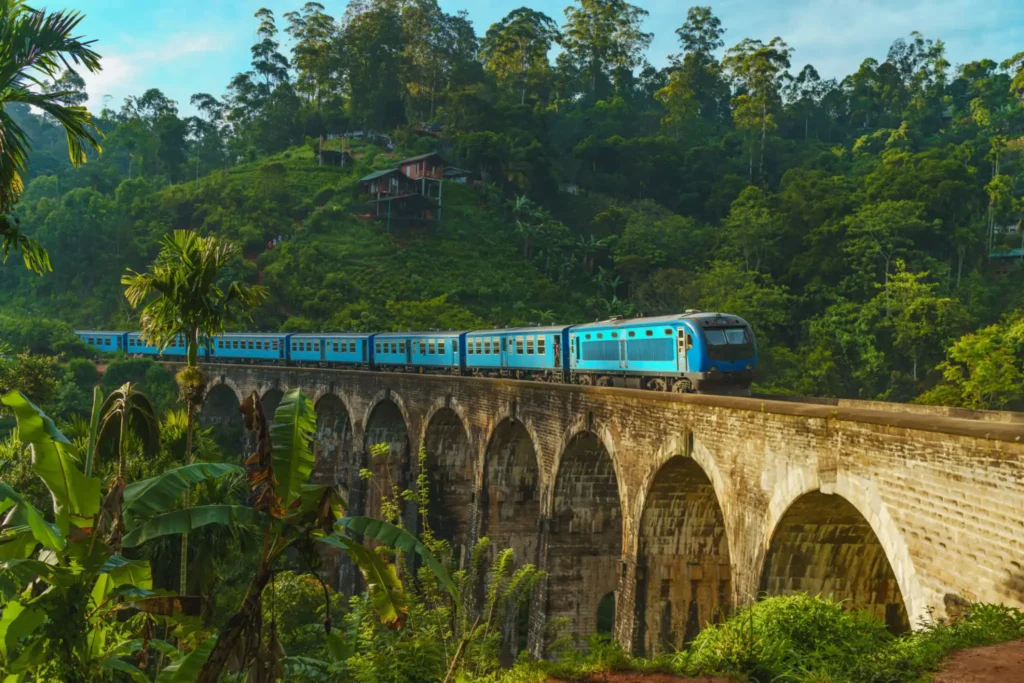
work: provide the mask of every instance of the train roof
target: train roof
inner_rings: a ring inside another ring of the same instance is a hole
[[[298,333],[290,335],[294,338],[312,338],[316,339],[327,338],[337,338],[341,337],[350,338],[364,338],[369,337],[371,333],[361,332],[323,332],[319,333]]]
[[[515,333],[516,334],[524,334],[542,332],[560,332],[571,326],[569,325],[549,325],[545,326],[532,326],[509,328],[499,328],[483,330],[476,330],[468,334],[478,334],[489,335]]]
[[[225,337],[236,337],[259,338],[281,338],[289,335],[286,333],[271,333],[249,332],[228,332],[223,334],[214,336],[214,338]]]
[[[678,322],[685,320],[699,321],[723,318],[735,319],[739,324],[747,322],[738,316],[714,312],[692,311],[684,313],[659,316],[631,318],[615,318],[603,321],[574,326],[578,328],[611,328],[634,325],[660,324]]]
[[[105,335],[110,334],[124,334],[124,331],[110,330],[75,330],[74,333],[79,335],[84,334],[101,334]]]
[[[425,331],[403,332],[396,332],[376,333],[374,338],[381,338],[385,337],[390,338],[434,338],[443,337],[448,338],[453,337],[457,337],[465,333],[464,331],[455,331],[449,330],[447,331]]]

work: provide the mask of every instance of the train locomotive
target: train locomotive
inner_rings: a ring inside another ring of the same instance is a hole
[[[216,337],[200,349],[200,358],[207,362],[254,363],[277,365],[328,367],[517,379],[585,385],[627,387],[678,393],[747,393],[757,366],[757,346],[751,326],[739,316],[712,312],[688,311],[681,314],[626,319],[616,318],[588,324],[537,326],[484,330],[369,333],[227,333]],[[100,351],[171,360],[185,357],[184,339],[177,339],[163,351],[145,343],[139,332],[85,330],[75,332],[84,342]]]

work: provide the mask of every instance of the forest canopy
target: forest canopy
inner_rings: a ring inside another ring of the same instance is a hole
[[[679,10],[678,51],[661,64],[649,61],[643,7],[618,0],[577,0],[556,17],[523,6],[487,28],[474,26],[465,12],[446,14],[434,0],[352,0],[338,17],[314,1],[279,15],[259,9],[250,69],[234,76],[221,93],[195,93],[189,112],[155,88],[93,111],[104,140],[82,168],[70,168],[64,139],[53,121],[14,103],[6,109],[29,134],[33,147],[26,190],[14,213],[23,231],[48,247],[55,271],[43,278],[10,265],[0,268],[3,313],[61,319],[73,325],[135,327],[119,288],[119,273],[150,263],[164,234],[183,227],[226,238],[244,247],[229,276],[268,286],[270,295],[253,319],[264,330],[457,328],[714,308],[745,316],[759,334],[763,390],[779,393],[932,401],[977,407],[1021,407],[1024,393],[1012,379],[989,391],[975,387],[995,349],[1014,372],[1024,372],[1020,325],[1024,196],[1024,52],[953,65],[940,38],[916,33],[895,40],[886,55],[866,56],[855,73],[826,79],[780,36],[766,41],[731,34],[708,6]],[[439,225],[386,231],[366,215],[355,179],[428,150],[471,172],[472,185],[445,184],[444,218]],[[319,140],[358,133],[347,167],[320,164]],[[77,103],[86,102],[82,77],[69,70],[59,84]]]

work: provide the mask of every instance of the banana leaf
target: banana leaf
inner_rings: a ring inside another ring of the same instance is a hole
[[[373,518],[357,516],[353,517],[344,517],[337,522],[335,528],[340,527],[350,532],[356,537],[365,536],[388,546],[404,552],[416,552],[449,593],[456,604],[460,604],[459,595],[454,583],[442,566],[427,547],[416,536],[405,530],[392,524]]]
[[[0,616],[0,654],[6,659],[8,655],[20,638],[30,634],[45,621],[45,612],[30,607],[26,607],[18,601],[9,601],[4,606],[3,612]]]
[[[275,413],[270,429],[274,474],[277,483],[275,490],[283,508],[288,508],[301,493],[303,485],[307,483],[313,468],[315,460],[311,448],[312,439],[316,428],[316,418],[312,402],[298,390],[293,390],[284,395]]]
[[[127,485],[124,490],[124,512],[139,516],[147,516],[165,512],[176,504],[182,495],[190,486],[233,473],[245,474],[244,468],[233,464],[196,462],[166,471],[157,476]]]
[[[190,653],[181,657],[161,671],[154,683],[191,683],[196,680],[202,667],[212,652],[217,640],[217,635],[209,637],[201,643]]]
[[[147,541],[167,535],[180,535],[210,524],[218,524],[226,526],[239,526],[243,525],[258,526],[263,523],[264,517],[261,513],[245,506],[237,505],[206,505],[166,513],[156,516],[128,532],[123,539],[123,547],[128,548],[136,547]]]
[[[83,528],[91,528],[93,518],[100,509],[100,479],[85,476],[78,467],[72,454],[72,446],[65,436],[59,431],[52,420],[19,391],[12,391],[1,397],[0,401],[12,409],[17,417],[20,440],[31,445],[33,454],[32,470],[44,481],[52,496],[57,524],[63,534],[67,535],[70,521]]]
[[[361,571],[367,584],[372,603],[382,622],[394,630],[403,628],[408,610],[402,586],[398,578],[393,565],[387,562],[377,553],[358,542],[342,536],[332,535],[319,538],[321,542],[345,550],[354,563]]]

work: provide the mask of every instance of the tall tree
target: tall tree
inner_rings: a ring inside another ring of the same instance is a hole
[[[129,270],[122,278],[126,297],[133,308],[143,307],[139,322],[143,339],[163,351],[177,339],[185,340],[187,366],[177,375],[187,410],[186,465],[191,462],[195,410],[205,394],[205,379],[199,367],[199,349],[202,344],[209,347],[214,336],[223,333],[229,317],[236,311],[246,315],[266,297],[266,289],[235,280],[222,286],[221,280],[224,270],[241,253],[238,247],[213,237],[202,237],[191,231],[178,230],[164,238],[161,250],[152,266],[145,274]],[[182,536],[180,591],[187,594],[187,533]],[[187,491],[184,505],[188,507]]]
[[[683,53],[669,56],[675,90],[688,89],[692,92],[700,113],[705,119],[719,121],[728,111],[729,87],[722,76],[722,65],[715,55],[716,51],[724,45],[723,37],[726,31],[708,6],[693,6],[688,9],[686,21],[675,31]]]
[[[566,23],[563,28],[562,46],[570,60],[581,72],[587,74],[588,90],[592,99],[597,99],[599,79],[609,80],[616,71],[631,71],[642,63],[644,52],[651,42],[652,34],[641,31],[641,25],[648,12],[623,0],[576,0],[576,4],[565,9]]]
[[[491,25],[481,43],[481,56],[485,69],[493,74],[501,87],[518,93],[520,104],[525,103],[529,90],[536,91],[549,76],[550,70],[548,54],[553,44],[561,39],[556,22],[543,13],[523,7],[510,12],[499,22]]]
[[[741,91],[733,100],[734,116],[737,126],[751,132],[760,129],[760,147],[759,178],[763,180],[764,148],[768,131],[777,127],[774,115],[781,104],[781,90],[787,78],[792,50],[781,38],[775,37],[767,45],[759,40],[745,39],[737,45],[729,49],[723,62]],[[749,178],[753,183],[753,145],[751,147]]]
[[[59,123],[66,135],[70,160],[76,166],[86,162],[85,146],[99,150],[99,131],[87,110],[80,104],[69,104],[65,101],[74,94],[69,90],[48,90],[38,87],[47,81],[59,78],[64,68],[70,68],[70,64],[80,65],[93,74],[100,70],[100,56],[90,47],[93,43],[73,34],[85,15],[64,10],[49,13],[32,9],[22,0],[0,0],[0,263],[5,262],[11,251],[21,251],[26,267],[40,274],[51,269],[48,254],[38,243],[25,237],[9,214],[23,191],[31,143],[25,131],[6,111],[11,104],[20,103],[40,109]]]
[[[291,63],[296,72],[296,90],[320,113],[325,99],[329,99],[338,92],[340,83],[338,76],[340,62],[336,46],[338,28],[333,17],[325,13],[325,7],[318,2],[306,2],[301,11],[285,13],[284,18],[289,22],[285,31],[294,41]]]

